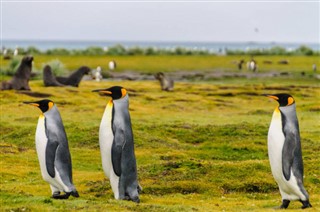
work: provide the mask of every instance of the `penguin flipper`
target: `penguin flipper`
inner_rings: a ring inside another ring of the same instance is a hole
[[[290,178],[291,173],[291,169],[293,165],[294,158],[294,154],[297,147],[297,139],[298,139],[295,133],[291,132],[287,133],[286,132],[284,144],[282,152],[282,164],[283,174],[286,180],[289,180]]]
[[[45,156],[46,160],[46,166],[48,174],[53,178],[55,177],[55,170],[54,165],[56,154],[57,148],[59,144],[58,143],[58,142],[48,140],[48,143],[47,143]]]
[[[112,158],[112,163],[114,171],[117,176],[120,176],[121,174],[121,164],[122,150],[125,143],[125,135],[123,130],[116,130],[114,133],[114,141],[113,141],[111,154]]]

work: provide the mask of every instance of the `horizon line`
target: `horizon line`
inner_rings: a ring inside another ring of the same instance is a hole
[[[320,46],[320,42],[314,41],[234,41],[236,40],[230,41],[231,40],[225,41],[220,40],[212,41],[214,40],[209,41],[197,40],[187,40],[183,41],[171,40],[126,40],[98,39],[30,39],[10,38],[3,38],[1,39],[1,43],[4,41],[23,41],[44,42],[55,42],[60,41],[60,42],[64,41],[73,42],[113,42],[117,43],[126,42],[134,43],[135,42],[140,43],[138,42],[155,43],[269,43],[282,43],[293,44],[302,43],[315,44],[319,44]]]

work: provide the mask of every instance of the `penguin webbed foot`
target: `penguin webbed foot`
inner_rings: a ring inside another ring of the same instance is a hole
[[[76,198],[80,197],[78,192],[75,190],[76,191],[72,191],[70,194],[74,197],[78,197]]]
[[[60,191],[55,191],[57,192],[53,192],[52,197],[53,198],[55,199],[60,196]]]
[[[123,199],[124,200],[136,202],[136,203],[140,203],[140,201],[139,196],[135,196],[131,198],[127,193]]]
[[[125,200],[132,201],[138,203],[140,203],[140,200],[138,196],[136,196],[132,198],[128,197],[130,196],[125,196]]]
[[[312,206],[310,202],[309,201],[309,200],[304,201],[300,200],[300,202],[304,205],[300,208],[304,209],[313,207]]]
[[[280,205],[279,209],[287,209],[289,205],[290,201],[291,200],[283,200],[281,206]]]
[[[60,192],[55,192],[54,194],[53,192],[52,198],[57,199],[68,199],[71,193],[70,191],[70,193],[66,193],[62,195],[60,195]]]
[[[60,192],[55,192],[52,194],[52,198],[57,199],[68,199],[70,196],[71,195],[74,197],[79,197],[79,193],[75,190],[74,191],[68,192],[64,193],[66,194],[61,195]]]
[[[140,198],[138,197],[133,197],[135,198],[131,199],[133,202],[140,203]]]

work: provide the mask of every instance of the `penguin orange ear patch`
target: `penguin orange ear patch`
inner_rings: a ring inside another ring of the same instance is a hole
[[[48,104],[48,108],[51,109],[53,106],[54,105],[53,102],[49,102]]]
[[[291,97],[289,97],[288,100],[288,104],[286,105],[290,105],[294,103],[294,99]]]
[[[122,88],[121,90],[122,96],[123,98],[127,93],[126,89]]]

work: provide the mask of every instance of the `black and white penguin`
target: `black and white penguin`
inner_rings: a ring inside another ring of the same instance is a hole
[[[279,208],[287,208],[291,200],[298,200],[303,204],[302,208],[312,207],[309,201],[309,196],[303,185],[303,164],[298,120],[296,113],[296,106],[294,98],[288,94],[275,94],[273,95],[265,95],[268,97],[278,101],[279,105],[274,111],[268,133],[268,154],[272,173],[279,187],[282,198],[282,204]]]
[[[250,70],[254,72],[258,71],[257,70],[257,62],[252,58],[247,64],[248,70]]]
[[[116,61],[115,60],[111,60],[108,64],[109,68],[110,71],[115,70],[117,66]]]
[[[52,191],[52,197],[56,199],[67,199],[71,195],[75,197],[80,197],[72,181],[72,169],[71,158],[68,145],[68,142],[63,123],[59,112],[54,103],[50,100],[45,99],[40,101],[30,102],[25,102],[23,103],[38,107],[43,113],[39,116],[35,139],[37,153],[40,165],[42,176],[45,181],[49,183]],[[66,192],[62,196],[60,192]]]
[[[107,105],[101,121],[99,133],[99,141],[103,168],[105,175],[109,178],[115,199],[126,200],[131,200],[135,202],[140,202],[139,195],[141,189],[137,179],[137,169],[136,160],[134,152],[134,141],[129,110],[129,97],[126,89],[119,86],[115,86],[107,89],[103,89],[93,90],[93,92],[99,92],[100,95],[105,96],[109,96],[112,98]]]

